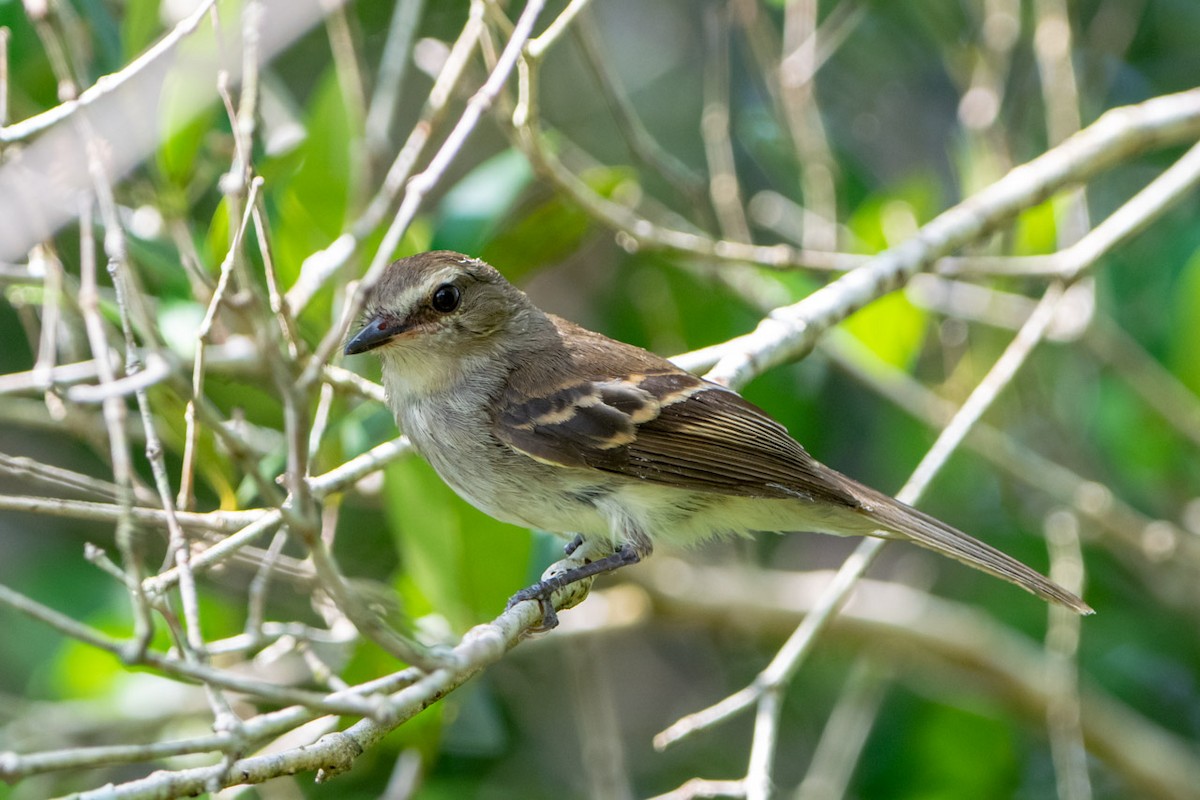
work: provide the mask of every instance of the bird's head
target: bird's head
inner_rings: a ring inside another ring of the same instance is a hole
[[[542,327],[545,318],[520,290],[511,285],[496,269],[478,259],[450,251],[434,251],[411,256],[391,263],[367,299],[364,325],[344,345],[347,356],[375,350],[384,362],[385,374],[396,372],[401,380],[420,383],[439,383],[473,362],[493,360]]]

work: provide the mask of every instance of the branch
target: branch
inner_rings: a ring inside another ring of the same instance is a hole
[[[1030,162],[1016,168],[974,196],[936,217],[900,246],[888,250],[797,303],[775,310],[750,334],[704,351],[704,359],[690,358],[685,361],[689,369],[698,369],[705,362],[714,364],[707,377],[736,388],[762,372],[806,355],[824,332],[870,302],[900,287],[913,275],[965,245],[974,242],[1012,220],[1021,211],[1062,190],[1146,150],[1200,136],[1200,88],[1105,112],[1094,124]]]
[[[202,0],[187,17],[182,20],[156,43],[118,72],[103,77],[86,89],[75,99],[64,102],[40,114],[0,128],[0,144],[8,144],[26,139],[73,115],[106,97],[145,71],[171,51],[180,41],[193,33],[215,5],[215,0]]]
[[[531,627],[540,621],[541,612],[536,602],[528,601],[515,605],[490,623],[479,625],[466,633],[445,659],[445,666],[425,675],[410,669],[385,679],[405,686],[382,699],[367,695],[379,690],[380,681],[324,696],[298,690],[277,689],[280,699],[302,694],[309,698],[301,702],[308,708],[321,708],[365,717],[345,730],[324,736],[315,742],[289,748],[281,752],[238,759],[225,768],[204,767],[171,771],[160,771],[142,779],[79,794],[80,800],[106,798],[127,800],[185,796],[239,784],[258,783],[287,774],[319,769],[317,781],[325,781],[350,769],[358,756],[370,750],[381,738],[495,662],[526,637]],[[556,592],[552,600],[556,609],[566,609],[583,600],[589,587],[575,584]],[[177,663],[202,679],[235,688],[230,680],[213,681],[215,671]],[[3,754],[0,764],[18,771],[20,755]],[[586,545],[563,563],[570,565],[592,556]],[[305,715],[304,711],[286,711],[291,728]],[[56,620],[74,632],[78,624],[65,618]],[[0,601],[11,600],[11,592],[0,585]],[[260,689],[257,682],[245,681],[247,690]],[[28,603],[18,601],[14,606],[24,611]],[[104,647],[104,639],[96,638],[93,643]]]
[[[544,0],[528,0],[497,64],[483,85],[472,97],[462,115],[424,171],[410,179],[404,198],[396,215],[386,232],[365,274],[344,306],[342,316],[321,342],[309,364],[296,382],[302,387],[314,382],[337,348],[343,342],[350,323],[362,309],[368,293],[381,276],[402,236],[414,219],[426,196],[440,181],[485,112],[492,104],[511,73],[519,56],[532,34],[533,27],[544,5]],[[572,13],[572,5],[563,14]]]
[[[1056,701],[1047,655],[1034,642],[1001,625],[986,613],[897,584],[865,579],[858,584],[854,597],[830,629],[831,634],[852,639],[860,647],[885,648],[894,664],[897,657],[916,665],[908,674],[926,683],[924,663],[953,667],[982,684],[990,697],[998,697],[1035,726],[1042,726],[1047,709]],[[638,574],[663,613],[744,630],[748,624],[783,635],[816,609],[836,579],[831,572],[789,573],[695,566],[664,558],[651,562]],[[1134,796],[1184,800],[1194,796],[1194,787],[1200,785],[1200,762],[1189,743],[1150,722],[1088,681],[1080,682],[1081,726],[1089,752],[1103,761],[1127,783]],[[656,747],[663,747],[670,736],[665,731],[655,738]],[[940,672],[933,676],[931,685],[937,685]]]

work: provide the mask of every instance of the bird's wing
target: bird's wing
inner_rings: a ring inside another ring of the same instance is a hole
[[[511,387],[501,399],[494,416],[494,430],[498,438],[513,449],[539,461],[567,467],[585,467],[669,485],[744,496],[801,498],[858,508],[859,503],[843,476],[820,465],[777,423],[764,412],[729,390],[671,367],[602,380],[570,379],[536,395]]]
[[[734,392],[681,371],[648,353],[573,327],[575,350],[555,367],[524,376],[519,369],[496,406],[492,429],[503,443],[532,459],[565,467],[589,468],[668,485],[748,497],[791,498],[827,503],[855,511],[881,529],[1006,580],[1084,614],[1092,612],[1085,602],[1015,559],[926,514],[867,487],[815,461],[777,422]],[[616,378],[608,377],[597,352],[621,347],[625,362],[636,364],[641,371]]]

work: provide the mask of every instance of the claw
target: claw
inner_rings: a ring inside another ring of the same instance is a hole
[[[558,625],[558,618],[552,600],[554,593],[570,584],[641,561],[642,554],[631,545],[625,544],[608,556],[564,569],[514,594],[506,604],[507,611],[517,604],[529,600],[536,600],[541,608],[542,620],[536,631],[549,631]],[[581,536],[571,543],[576,550],[582,541]]]
[[[546,585],[546,581],[542,581],[526,588],[516,593],[508,600],[505,610],[509,610],[519,603],[532,600],[537,602],[540,608],[542,616],[541,622],[537,627],[530,629],[534,632],[542,632],[551,630],[558,626],[558,616],[552,602],[552,595],[559,587]]]

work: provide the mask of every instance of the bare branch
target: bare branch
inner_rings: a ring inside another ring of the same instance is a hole
[[[829,632],[888,653],[891,664],[900,659],[912,663],[911,678],[935,688],[942,670],[931,681],[921,680],[922,667],[930,662],[967,671],[986,686],[990,696],[1003,700],[1035,727],[1042,725],[1046,710],[1055,700],[1046,656],[1035,643],[998,623],[985,613],[901,585],[867,579],[859,583],[855,596]],[[789,573],[696,566],[662,558],[641,573],[648,588],[667,612],[688,619],[743,626],[749,621],[783,635],[794,628],[797,618],[814,612],[837,578],[829,572]],[[1200,764],[1187,741],[1146,719],[1089,682],[1081,687],[1083,733],[1090,753],[1103,760],[1126,781],[1136,796],[1187,799],[1200,779]]]

